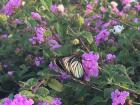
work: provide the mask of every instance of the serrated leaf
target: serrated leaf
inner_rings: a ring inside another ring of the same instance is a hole
[[[36,94],[37,94],[43,97],[47,97],[48,93],[49,95],[49,90],[48,89],[44,87],[40,87],[37,91]]]
[[[54,79],[52,79],[48,82],[48,86],[53,89],[59,92],[61,92],[63,89],[63,85],[58,81]]]
[[[55,25],[57,32],[59,35],[63,35],[62,32],[63,32],[62,27],[62,25],[61,24],[57,22]]]
[[[31,19],[30,21],[29,19],[29,22],[31,25],[33,27],[37,25],[37,22],[36,21]]]
[[[19,93],[22,95],[24,95],[28,97],[34,97],[36,95],[34,94],[30,91],[26,90],[24,90]]]
[[[35,78],[32,78],[28,80],[27,79],[26,83],[28,87],[32,87],[32,86],[36,85],[37,81]]]
[[[91,33],[87,33],[87,31],[84,35],[83,33],[83,37],[87,40],[89,44],[92,44],[93,42],[93,37]]]

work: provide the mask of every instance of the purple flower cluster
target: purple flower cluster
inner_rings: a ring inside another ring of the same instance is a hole
[[[13,100],[8,98],[4,99],[4,103],[3,101],[2,105],[33,105],[34,103],[35,102],[31,99],[28,99],[28,98],[19,94],[18,94],[16,95],[15,95]]]
[[[125,91],[122,91],[122,92],[117,89],[115,91],[111,93],[112,101],[112,105],[124,105],[126,100],[129,95],[129,92]]]
[[[35,31],[36,34],[31,38],[29,40],[33,45],[37,44],[41,44],[45,41],[44,38],[45,29],[42,27],[37,27],[36,26]]]
[[[47,45],[49,45],[50,49],[53,50],[60,48],[61,46],[58,41],[59,41],[59,36],[56,34],[53,35],[46,38],[48,39],[45,41],[47,41]]]
[[[59,13],[64,14],[65,10],[65,8],[63,4],[59,4],[59,5],[54,4],[52,5],[51,5],[50,9],[52,13],[57,14],[55,13]]]
[[[89,52],[91,53],[84,53],[82,56],[82,64],[85,72],[84,76],[85,80],[89,81],[91,76],[97,77],[99,73],[98,66],[99,68],[98,63],[99,62],[97,62],[99,58],[99,55],[97,54],[93,54],[93,52]]]
[[[35,12],[31,12],[31,15],[34,20],[36,20],[40,21],[41,19],[41,15],[39,13]]]
[[[9,0],[5,6],[4,6],[3,10],[4,14],[8,15],[12,15],[14,13],[14,9],[19,8],[21,6],[22,2],[22,0]]]
[[[116,59],[116,56],[114,54],[110,54],[110,53],[106,55],[106,60],[107,62],[111,62]]]
[[[139,11],[140,11],[140,4],[139,4],[135,6],[136,10]]]
[[[54,70],[58,69],[57,68],[57,66],[52,62],[50,62],[49,67],[49,69]]]
[[[62,103],[60,98],[54,98],[52,102],[51,103],[45,102],[39,102],[38,105],[61,105]]]
[[[131,0],[119,0],[123,3],[122,4],[126,5],[131,3]]]
[[[87,4],[86,7],[86,13],[84,14],[89,15],[93,10],[93,8],[92,4]]]
[[[66,80],[71,76],[67,74],[68,73],[62,72],[59,78],[61,81],[62,82]]]
[[[55,4],[50,6],[52,7],[50,9],[52,13],[57,13],[58,12],[57,7],[57,5]]]
[[[97,35],[95,39],[96,41],[96,45],[98,45],[102,42],[106,41],[107,40],[110,33],[107,29],[103,29],[105,30],[100,31],[98,35]]]
[[[44,58],[42,57],[36,57],[34,63],[35,61],[35,64],[37,67],[44,63]]]

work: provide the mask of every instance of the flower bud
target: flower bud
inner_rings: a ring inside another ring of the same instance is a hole
[[[114,1],[112,1],[111,4],[112,7],[117,7],[118,5],[118,3]]]
[[[63,4],[59,4],[57,7],[58,12],[64,13],[64,11],[65,9]]]
[[[22,6],[23,6],[27,3],[25,1],[22,1]]]
[[[79,27],[80,26],[84,24],[84,18],[83,17],[78,15],[77,18],[77,22]]]
[[[0,14],[0,24],[3,24],[7,23],[8,17],[6,15],[2,14]]]
[[[79,38],[78,40],[77,38],[73,40],[72,43],[74,45],[78,45],[80,43]]]

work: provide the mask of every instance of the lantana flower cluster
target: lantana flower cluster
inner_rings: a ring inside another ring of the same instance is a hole
[[[99,58],[99,54],[95,54],[92,52],[88,53],[84,53],[82,56],[82,63],[84,70],[85,74],[84,75],[85,80],[89,81],[91,79],[89,78],[93,76],[94,77],[98,77],[99,73],[99,67],[98,62]]]
[[[33,105],[34,103],[35,102],[31,99],[28,99],[28,98],[22,95],[18,94],[14,96],[14,99],[10,99],[8,98],[4,99],[3,103],[1,104],[4,105]]]
[[[107,40],[110,33],[107,29],[105,29],[101,31],[96,37],[96,44],[98,45],[103,42]]]
[[[42,102],[44,101],[39,102],[38,105],[62,105],[61,99],[59,98],[54,98],[52,102],[51,103],[47,102]]]
[[[45,41],[44,32],[45,34],[45,29],[42,27],[35,27],[35,35],[31,38],[29,40],[33,45],[40,44],[41,44]]]
[[[115,91],[111,93],[112,103],[112,105],[124,105],[126,100],[129,95],[129,92],[125,91],[119,91],[117,88]]]
[[[106,55],[106,60],[107,62],[111,62],[115,60],[116,58],[117,57],[113,54],[110,53]]]
[[[54,34],[54,35],[49,36],[46,38],[46,42],[48,46],[49,46],[51,50],[55,50],[61,48],[62,47],[60,43],[59,42],[60,39],[58,34]]]
[[[50,9],[52,13],[56,14],[57,13],[62,13],[63,14],[65,10],[65,8],[63,4],[58,4],[60,5],[53,4]]]
[[[39,56],[40,57],[35,57],[35,60],[34,61],[36,66],[38,67],[42,64],[44,63],[44,58]]]
[[[40,14],[36,12],[31,12],[31,15],[34,20],[42,21],[40,20],[42,19]]]
[[[4,14],[8,15],[12,15],[14,13],[15,9],[19,8],[22,4],[22,0],[9,0],[5,6],[4,6],[3,10]]]

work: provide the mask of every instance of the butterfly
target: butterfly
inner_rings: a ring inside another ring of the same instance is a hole
[[[52,63],[56,65],[58,69],[59,72],[67,72],[68,74],[72,74],[72,76],[74,76],[76,78],[82,78],[84,74],[84,70],[81,62],[81,58],[77,56],[73,55],[71,56],[66,57],[62,57],[54,58],[52,61]]]

